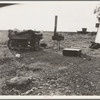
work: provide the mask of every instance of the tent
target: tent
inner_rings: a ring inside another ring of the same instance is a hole
[[[95,38],[95,43],[99,43],[100,45],[100,26],[99,26],[96,37]]]
[[[100,45],[100,3],[98,6],[97,4],[95,11],[94,9],[94,14],[96,14],[99,24],[98,30],[97,33],[95,40],[95,43],[99,43]]]
[[[95,13],[98,21],[99,26],[96,28],[98,28],[97,33],[95,38],[95,42],[92,42],[91,46],[90,47],[90,48],[95,49],[96,49],[100,48],[100,4],[98,5],[97,5],[94,11],[94,15]]]

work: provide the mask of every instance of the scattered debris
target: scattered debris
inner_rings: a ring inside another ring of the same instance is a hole
[[[91,42],[91,46],[90,44],[89,48],[94,49],[99,49],[100,48],[100,44],[99,43]]]
[[[40,46],[44,48],[47,48],[47,44],[44,38],[40,40]]]
[[[82,54],[81,57],[85,60],[91,61],[93,58],[94,57],[91,57],[85,54]]]
[[[19,54],[14,55],[18,58],[20,58],[22,56]]]
[[[40,45],[41,47],[46,48],[47,46],[47,44],[45,43],[40,43]]]
[[[27,95],[31,93],[32,92],[37,89],[36,87],[32,87],[32,89],[28,90],[24,93],[21,93],[21,95]]]
[[[17,77],[11,78],[11,79],[6,81],[6,85],[10,87],[19,87],[23,85],[28,85],[28,82],[29,84],[32,80],[32,76],[28,77],[23,76],[25,77],[19,76],[21,77],[15,76]]]
[[[21,91],[14,88],[10,91],[17,95],[21,95]]]

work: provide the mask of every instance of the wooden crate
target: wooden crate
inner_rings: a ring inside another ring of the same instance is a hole
[[[81,56],[81,49],[73,48],[67,48],[63,49],[63,56],[73,56],[74,57]]]

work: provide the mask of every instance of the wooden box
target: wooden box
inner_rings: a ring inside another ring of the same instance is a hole
[[[81,49],[71,48],[67,48],[63,49],[63,56],[73,56],[74,57],[81,56]]]

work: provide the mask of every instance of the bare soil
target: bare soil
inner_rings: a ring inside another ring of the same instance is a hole
[[[61,48],[59,51],[56,45],[54,49],[53,44],[52,37],[53,33],[51,32],[44,32],[44,39],[48,46],[46,49],[43,49],[39,51],[29,52],[30,51],[20,52],[21,56],[20,58],[16,58],[15,56],[17,52],[15,51],[10,51],[6,45],[7,41],[7,32],[5,31],[3,34],[5,33],[6,35],[1,35],[1,39],[5,39],[0,42],[0,95],[67,95],[65,96],[72,95],[100,95],[100,49],[96,50],[89,49],[89,45],[91,45],[90,41],[94,41],[95,37],[93,34],[93,36],[89,34],[85,35],[79,34],[63,33],[65,40],[61,42]],[[12,78],[16,77],[17,76],[24,76],[29,77],[27,76],[32,76],[34,79],[31,83],[26,86],[23,85],[19,88],[6,86],[6,81],[11,79]],[[76,48],[80,48],[82,51],[82,56],[80,57],[71,57],[63,56],[62,53],[63,48],[67,48],[66,47]],[[33,89],[32,90],[32,91],[29,90]]]

